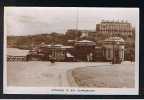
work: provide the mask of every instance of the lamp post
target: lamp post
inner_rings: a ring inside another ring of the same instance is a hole
[[[117,62],[115,62],[120,64],[121,63],[120,58],[120,51],[121,53],[119,46],[120,42],[118,41],[116,42],[117,46]]]
[[[114,44],[115,46],[115,41],[112,42],[113,48],[113,53],[112,64],[115,64],[115,48]]]
[[[120,58],[119,46],[120,42],[118,41],[114,41],[112,42],[113,46],[113,55],[112,64],[114,64],[121,63]],[[115,45],[116,45],[116,46],[115,47]]]
[[[53,63],[55,63],[55,39],[53,37],[53,42],[51,48],[52,46],[52,52],[50,53],[52,53],[50,58],[50,62]]]

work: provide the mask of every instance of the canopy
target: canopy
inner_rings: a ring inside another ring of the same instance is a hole
[[[70,54],[70,53],[66,53],[66,56],[69,57],[75,57]]]
[[[119,44],[124,44],[125,42],[123,38],[117,36],[113,36],[111,37],[110,37],[104,40],[104,43],[108,43],[112,44],[114,42],[121,43]]]
[[[92,41],[86,40],[80,40],[82,41],[78,41],[74,44],[79,45],[96,45],[96,43]]]

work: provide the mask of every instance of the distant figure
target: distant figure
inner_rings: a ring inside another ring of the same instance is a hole
[[[133,57],[132,53],[130,58],[131,62],[132,64],[133,62]]]
[[[89,56],[90,56],[90,61],[93,61],[93,54],[91,52]]]
[[[49,59],[51,63],[55,63],[56,59],[55,57],[51,56],[50,55]]]
[[[89,56],[88,54],[87,56],[87,61],[89,62],[90,61]]]
[[[93,54],[91,53],[87,55],[87,61],[89,62],[93,60]]]

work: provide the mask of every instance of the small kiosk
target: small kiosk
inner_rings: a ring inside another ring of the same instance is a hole
[[[77,41],[74,46],[75,52],[75,56],[78,61],[92,61],[95,59],[93,59],[95,48],[95,44],[96,46],[95,42],[87,40],[80,40],[82,41]]]
[[[124,52],[125,46],[124,47],[125,43],[125,42],[123,38],[115,36],[111,36],[113,37],[110,37],[104,40],[103,47],[104,47],[103,54],[106,60],[108,61],[112,61],[112,64],[120,64],[124,59]]]

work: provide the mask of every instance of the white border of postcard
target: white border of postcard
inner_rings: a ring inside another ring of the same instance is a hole
[[[3,73],[4,71],[3,76],[3,93],[6,94],[61,94],[68,95],[66,94],[77,95],[138,95],[139,87],[139,17],[137,19],[136,31],[135,49],[135,55],[136,53],[135,60],[136,58],[135,67],[135,87],[133,88],[86,88],[70,87],[13,87],[7,86],[7,64],[6,55],[7,51],[6,47],[7,39],[6,28],[4,24],[4,52],[3,56],[4,60],[3,59],[4,63]],[[136,10],[138,15],[139,16],[139,8],[130,8]],[[4,19],[4,23],[6,20],[7,19]],[[116,9],[118,8],[113,8]]]

